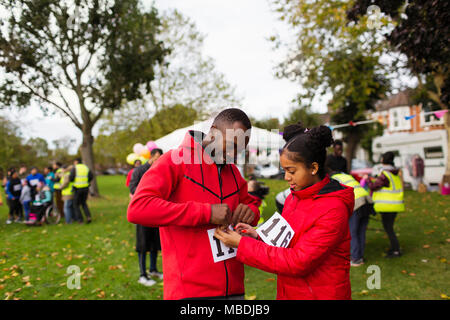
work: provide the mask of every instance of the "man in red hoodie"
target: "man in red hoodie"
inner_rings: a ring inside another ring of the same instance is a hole
[[[258,207],[261,201],[248,194],[246,181],[242,177],[233,163],[238,153],[244,150],[248,143],[251,124],[246,114],[239,109],[231,108],[223,111],[216,117],[207,135],[197,131],[189,131],[179,148],[166,152],[158,161],[143,177],[129,205],[128,212],[128,221],[148,227],[160,227],[163,262],[164,284],[164,299],[204,298],[239,299],[244,298],[244,265],[233,258],[214,263],[213,247],[208,230],[213,229],[219,225],[235,225],[240,222],[256,225],[260,217]]]

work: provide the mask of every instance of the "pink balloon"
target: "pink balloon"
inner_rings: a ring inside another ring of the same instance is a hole
[[[157,148],[157,147],[156,143],[152,141],[148,141],[146,145],[146,147],[147,147],[149,151],[151,151],[156,148]]]
[[[146,147],[140,143],[136,143],[133,147],[133,149],[134,153],[139,155],[142,151],[143,147],[144,148]]]

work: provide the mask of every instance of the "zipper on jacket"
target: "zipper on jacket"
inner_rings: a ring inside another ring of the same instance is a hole
[[[220,203],[223,203],[223,198],[222,185],[221,172],[223,168],[222,166],[219,170],[219,167],[217,167],[219,183],[220,195]],[[226,264],[226,260],[224,260],[224,264],[226,279],[226,285],[225,296],[228,297],[228,284],[229,280],[228,276],[228,272]]]

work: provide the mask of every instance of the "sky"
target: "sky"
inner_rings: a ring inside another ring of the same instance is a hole
[[[211,57],[215,60],[217,69],[224,74],[228,82],[235,87],[238,94],[243,97],[242,108],[250,115],[258,119],[277,116],[280,120],[287,115],[291,107],[291,101],[299,90],[299,85],[284,79],[278,79],[274,77],[276,63],[283,60],[283,53],[273,51],[272,45],[267,39],[276,32],[283,37],[289,37],[289,31],[287,25],[277,20],[275,13],[270,10],[268,0],[229,0],[225,1],[213,0],[155,0],[155,6],[160,10],[175,8],[195,22],[199,31],[206,35],[204,46],[204,54]],[[25,137],[40,137],[46,139],[52,148],[51,141],[67,136],[76,138],[77,143],[81,143],[81,132],[74,126],[70,120],[55,114],[44,116],[38,106],[33,106],[24,111],[0,111],[0,115],[6,115],[13,119],[17,120],[23,125],[22,132]],[[312,110],[319,112],[325,112],[325,106],[315,105]],[[152,1],[142,0],[148,5]]]

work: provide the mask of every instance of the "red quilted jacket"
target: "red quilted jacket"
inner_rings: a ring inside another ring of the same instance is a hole
[[[193,139],[194,132],[190,130],[179,148],[168,152],[161,156],[143,176],[128,207],[128,221],[148,227],[160,227],[163,262],[164,284],[164,299],[171,299],[214,297],[219,297],[244,294],[244,265],[235,258],[214,263],[207,230],[217,226],[209,223],[211,215],[211,204],[227,203],[232,211],[241,203],[247,204],[255,213],[254,226],[260,218],[258,207],[261,201],[248,194],[247,183],[234,165],[225,165],[219,174],[218,168],[207,154],[203,154],[203,149],[200,142]],[[188,164],[180,159],[190,160]]]
[[[293,192],[287,198],[282,214],[296,234],[287,248],[280,248],[268,245],[261,241],[247,237],[243,237],[239,245],[237,253],[237,259],[246,264],[278,275],[277,288],[277,299],[351,299],[351,289],[349,276],[350,264],[350,238],[348,220],[353,211],[354,201],[353,189],[342,185],[326,176],[323,180],[304,190]]]

